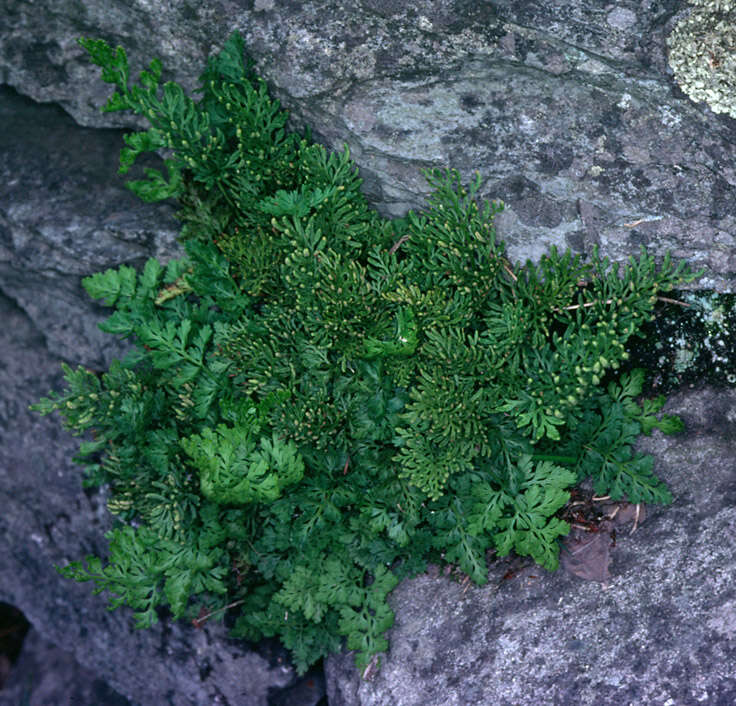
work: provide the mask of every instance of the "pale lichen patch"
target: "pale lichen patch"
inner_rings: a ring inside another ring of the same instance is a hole
[[[690,14],[677,24],[667,40],[670,66],[674,72],[675,79],[685,93],[695,102],[706,102],[714,112],[727,114],[736,119],[736,0],[689,0],[693,7]]]

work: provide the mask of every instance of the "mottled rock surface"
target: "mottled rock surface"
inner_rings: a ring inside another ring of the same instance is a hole
[[[660,257],[668,250],[708,272],[701,286],[733,291],[736,274],[736,120],[693,102],[680,90],[667,63],[666,38],[690,6],[677,1],[596,5],[579,0],[543,4],[529,0],[420,0],[411,4],[377,0],[355,2],[258,0],[245,8],[227,0],[207,0],[198,3],[22,2],[5,0],[0,9],[9,20],[0,29],[0,79],[38,101],[57,101],[81,124],[101,126],[132,124],[131,118],[97,112],[109,92],[74,40],[80,35],[101,37],[125,47],[136,72],[155,55],[163,59],[167,77],[192,88],[209,52],[217,49],[232,30],[240,30],[259,70],[293,114],[295,124],[312,126],[315,135],[333,149],[348,145],[361,168],[367,193],[383,212],[397,215],[422,204],[427,188],[419,169],[431,166],[456,167],[467,180],[477,171],[483,181],[482,195],[508,204],[497,225],[514,259],[537,258],[552,245],[588,253],[595,244],[614,259],[624,260],[644,244]]]
[[[117,161],[122,142],[123,130],[80,128],[59,106],[36,104],[6,87],[0,87],[0,195],[0,290],[19,304],[44,334],[51,351],[71,361],[100,369],[122,350],[111,337],[98,330],[96,324],[103,317],[103,310],[90,300],[80,284],[82,277],[124,263],[141,266],[152,255],[166,261],[181,251],[176,241],[178,229],[174,204],[143,204],[125,187],[123,178],[117,175]]]
[[[38,631],[32,629],[25,639],[22,653],[10,674],[10,678],[0,691],[0,706],[36,706],[69,704],[75,706],[90,706],[97,704],[108,706],[134,706],[136,705],[113,690],[93,672],[81,666],[70,651],[62,649],[42,638]]]

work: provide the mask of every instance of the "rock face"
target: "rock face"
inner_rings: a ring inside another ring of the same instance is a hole
[[[491,568],[489,583],[481,588],[424,576],[402,583],[389,598],[398,618],[389,636],[391,647],[380,669],[371,681],[361,681],[347,655],[328,659],[327,672],[329,706],[458,706],[468,704],[545,704],[564,706],[571,704],[736,704],[736,602],[731,581],[736,569],[733,535],[736,523],[736,391],[705,389],[678,392],[664,408],[683,417],[688,431],[674,438],[657,433],[639,443],[642,450],[656,455],[655,472],[669,484],[675,499],[671,507],[648,507],[649,516],[630,535],[630,527],[620,530],[613,550],[609,583],[586,582],[561,571],[551,575],[538,567],[504,561]]]
[[[211,0],[194,3],[32,2],[0,1],[0,164],[0,537],[0,598],[22,609],[40,636],[56,644],[134,703],[145,704],[315,704],[319,696],[275,696],[277,689],[295,684],[293,670],[273,654],[228,641],[222,627],[162,623],[153,631],[133,632],[128,613],[105,611],[105,599],[58,576],[52,566],[100,550],[109,521],[101,495],[82,491],[79,471],[70,460],[77,445],[54,419],[39,419],[26,406],[61,384],[60,360],[102,370],[123,347],[95,327],[104,313],[87,299],[80,277],[123,263],[139,265],[152,255],[164,261],[177,254],[175,204],[143,205],[125,190],[116,172],[122,127],[137,124],[131,117],[98,113],[110,91],[74,40],[82,34],[125,46],[135,73],[157,55],[171,78],[192,89],[206,59],[233,29],[241,30],[259,71],[292,114],[295,127],[307,125],[331,148],[348,144],[364,176],[366,193],[384,213],[396,215],[421,205],[426,187],[419,168],[452,165],[467,179],[480,172],[483,196],[508,204],[496,225],[515,259],[536,258],[554,244],[587,252],[595,245],[614,259],[624,259],[643,245],[707,269],[700,286],[732,291],[736,288],[736,120],[692,103],[676,86],[666,62],[666,37],[688,8],[675,0],[601,7],[579,0],[543,4],[521,0],[421,0],[410,4],[385,0],[292,2]],[[483,590],[423,576],[396,589],[392,649],[374,680],[360,683],[347,655],[328,661],[330,704],[601,703],[736,703],[736,608],[728,579],[734,572],[734,479],[733,438],[736,401],[732,392],[694,391],[671,401],[689,424],[687,436],[646,440],[677,499],[673,507],[653,511],[632,536],[621,536],[613,553],[610,587],[528,567],[505,579],[509,565],[498,564]]]
[[[102,309],[94,305],[79,284],[82,277],[124,263],[141,266],[151,255],[166,261],[180,250],[176,240],[179,225],[173,216],[175,209],[171,204],[145,205],[126,189],[116,172],[123,131],[81,128],[56,105],[37,105],[6,87],[0,87],[0,118],[4,127],[0,140],[0,290],[17,302],[45,335],[50,350],[68,360],[96,368],[104,367],[120,350],[113,338],[98,330],[95,322],[101,319]]]
[[[366,191],[382,211],[396,215],[421,204],[427,188],[419,168],[452,165],[468,180],[477,170],[483,181],[482,195],[508,204],[497,225],[514,259],[538,258],[551,245],[587,252],[595,245],[614,259],[624,260],[643,244],[660,256],[667,250],[708,271],[702,286],[732,291],[736,269],[736,166],[736,120],[691,102],[679,89],[668,66],[666,40],[680,17],[690,11],[684,0],[598,7],[582,0],[540,4],[531,0],[422,0],[409,4],[384,0],[364,0],[346,5],[329,0],[299,3],[276,0],[256,0],[248,10],[226,0],[185,3],[141,2],[124,6],[99,0],[85,3],[20,3],[5,0],[7,21],[0,30],[0,77],[28,97],[60,103],[81,124],[101,126],[131,124],[131,119],[97,112],[109,93],[75,41],[77,36],[99,36],[125,47],[136,70],[155,56],[161,57],[170,77],[192,88],[208,54],[235,28],[241,31],[261,73],[293,114],[295,124],[312,126],[316,135],[334,149],[348,143],[363,172]]]
[[[46,704],[78,704],[82,705],[101,704],[105,706],[131,706],[131,702],[114,691],[93,672],[80,666],[71,653],[43,640],[37,630],[31,630],[25,639],[21,656],[11,672],[9,680],[0,691],[0,705],[7,706]]]

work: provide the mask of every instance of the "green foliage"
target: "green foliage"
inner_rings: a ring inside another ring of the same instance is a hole
[[[189,543],[162,538],[147,527],[135,529],[129,526],[123,526],[108,533],[110,555],[108,564],[103,567],[100,559],[91,556],[87,558],[87,568],[80,562],[73,562],[60,570],[64,576],[80,581],[94,580],[96,593],[106,590],[113,594],[110,604],[112,609],[125,603],[134,609],[138,627],[149,627],[157,622],[156,607],[163,603],[168,604],[175,618],[183,615],[190,597],[205,592],[217,595],[226,595],[227,587],[223,580],[228,570],[222,560],[224,552],[217,544],[221,539],[218,533],[203,532]]]
[[[162,266],[151,259],[140,274],[125,266],[88,277],[82,282],[91,296],[115,308],[101,328],[134,343],[133,351],[102,375],[64,367],[68,388],[33,406],[44,415],[57,409],[74,433],[91,432],[76,458],[87,467],[86,483],[109,485],[109,508],[121,523],[111,532],[108,563],[91,556],[62,570],[113,594],[112,605],[129,604],[143,625],[154,623],[159,606],[191,618],[238,607],[235,634],[250,640],[279,635],[301,669],[345,643],[362,668],[384,649],[394,615],[385,600],[398,581],[426,569],[427,561],[454,563],[481,585],[487,580],[487,553],[527,555],[551,571],[558,565],[558,539],[570,529],[557,515],[577,482],[591,477],[598,492],[639,502],[669,502],[669,492],[652,472],[652,459],[631,451],[639,433],[678,431],[679,419],[656,416],[664,400],[637,402],[643,373],[617,376],[627,342],[652,315],[659,293],[696,276],[666,259],[659,269],[645,251],[620,271],[593,252],[590,260],[553,250],[537,264],[511,265],[492,226],[500,206],[476,202],[479,181],[466,188],[454,171],[430,170],[425,174],[434,191],[426,212],[388,221],[369,208],[347,151],[337,155],[284,130],[286,117],[242,60],[242,42],[235,34],[202,74],[201,99],[195,102],[174,84],[159,85],[161,66],[155,61],[131,89],[125,52],[94,40],[80,41],[116,89],[105,110],[132,110],[149,118],[151,129],[128,137],[120,162],[124,173],[140,152],[166,149],[169,179],[154,171],[130,187],[145,199],[179,198],[187,258]]]
[[[304,472],[304,463],[294,442],[281,442],[274,436],[272,440],[261,438],[259,448],[249,438],[249,428],[241,426],[231,427],[221,424],[214,430],[205,427],[200,435],[195,434],[181,439],[180,444],[200,473],[200,489],[204,496],[217,503],[239,505],[254,502],[270,502],[282,495],[282,487],[300,481]]]

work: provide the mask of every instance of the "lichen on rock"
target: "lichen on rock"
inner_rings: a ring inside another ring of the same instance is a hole
[[[667,40],[669,51],[669,63],[682,90],[695,102],[706,102],[715,113],[725,113],[736,119],[736,0],[688,0],[694,6],[689,15],[678,23]]]

